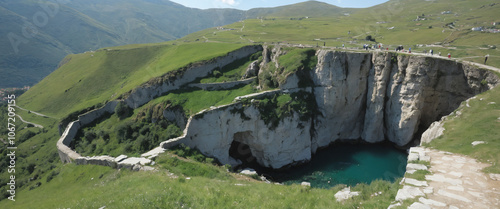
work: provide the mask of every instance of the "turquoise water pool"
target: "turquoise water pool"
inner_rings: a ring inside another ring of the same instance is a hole
[[[392,182],[399,178],[404,176],[407,162],[407,152],[399,150],[390,145],[376,144],[335,144],[325,149],[319,150],[313,157],[309,163],[282,172],[261,170],[260,173],[276,182],[281,182],[285,184],[299,184],[304,181],[310,182],[312,187],[323,188],[327,188],[332,187],[338,184],[344,184],[353,186],[359,183],[369,183],[374,180],[379,179],[387,180]]]

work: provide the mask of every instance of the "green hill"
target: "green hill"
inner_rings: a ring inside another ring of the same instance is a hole
[[[470,31],[472,27],[496,28],[490,23],[500,22],[499,5],[493,0],[465,1],[443,0],[430,1],[416,0],[392,0],[384,4],[365,9],[344,9],[314,1],[276,8],[253,9],[245,13],[246,17],[261,17],[225,25],[224,29],[210,28],[168,42],[107,47],[85,53],[68,55],[61,63],[60,67],[16,100],[19,106],[50,116],[44,117],[18,109],[18,114],[28,121],[43,125],[43,129],[17,122],[18,147],[17,202],[5,200],[9,174],[6,170],[9,162],[5,160],[0,161],[0,187],[3,191],[0,208],[135,208],[187,207],[200,208],[354,208],[358,207],[383,208],[393,201],[399,184],[375,180],[371,185],[361,184],[352,189],[363,194],[344,203],[338,203],[333,196],[342,186],[329,189],[313,189],[297,185],[281,186],[257,182],[250,178],[226,173],[226,167],[212,165],[210,160],[188,150],[172,151],[161,156],[158,162],[158,172],[133,172],[98,166],[79,166],[60,163],[55,145],[58,138],[58,124],[69,114],[97,106],[114,99],[151,79],[193,63],[214,58],[249,44],[281,42],[316,46],[339,47],[343,44],[353,50],[363,45],[380,43],[392,50],[399,45],[421,52],[428,49],[481,63],[485,54],[490,54],[489,64],[500,68],[500,52],[493,46],[500,43],[500,34]],[[234,16],[240,18],[238,11],[222,10],[195,10],[206,14],[190,13],[183,7],[168,1],[150,0],[132,14],[127,14],[134,0],[120,1],[120,7],[111,8],[113,1],[92,1],[87,4],[72,1],[71,6],[65,5],[63,14],[73,15],[84,26],[78,34],[55,36],[63,31],[54,26],[51,32],[40,31],[38,36],[22,47],[23,56],[2,56],[13,69],[24,62],[26,70],[43,62],[50,63],[57,58],[76,51],[65,42],[88,40],[82,49],[101,46],[96,37],[107,37],[110,45],[146,41],[141,32],[158,41],[163,37],[177,37],[183,34],[156,30],[168,24],[177,24],[191,31],[198,23],[186,26],[179,20],[159,20],[143,11],[162,12],[162,5],[181,17],[178,11],[183,11],[217,25],[225,21],[214,17]],[[112,134],[121,127],[156,131],[160,125],[140,121],[153,117],[157,108],[163,105],[181,105],[189,115],[209,106],[230,103],[234,97],[258,91],[249,85],[229,90],[208,92],[195,89],[183,89],[158,98],[130,113],[127,119],[122,120],[115,114],[95,126]],[[461,133],[472,139],[487,134],[488,138],[482,139],[493,145],[498,144],[499,129],[491,126],[496,120],[494,116],[483,117],[488,111],[498,112],[498,105],[489,105],[485,102],[473,102],[474,107],[464,111],[464,117],[481,125],[472,127],[458,118],[445,125],[458,130],[473,130],[443,137],[429,145],[442,149],[449,147],[484,161],[499,162],[494,145],[472,151],[459,149],[464,144],[459,140]],[[18,27],[25,14],[17,13],[0,1],[0,21],[7,27]],[[98,140],[87,144],[112,151],[113,156],[123,149],[117,141],[103,142],[104,137],[96,133]],[[498,103],[499,92],[497,88],[480,96]],[[0,126],[5,127],[6,107],[0,108]],[[136,145],[142,135],[136,134],[129,144]],[[205,78],[212,81],[229,75],[222,68],[219,78]],[[133,16],[126,22],[134,26],[129,27],[118,19]],[[0,129],[0,138],[6,139],[6,129]],[[497,166],[488,168],[487,172],[499,172]],[[3,146],[0,151],[4,157],[9,151]],[[27,56],[35,61],[27,66]],[[382,190],[382,196],[371,195]],[[370,35],[376,42],[365,40]],[[11,45],[0,41],[2,47]],[[452,14],[441,14],[447,10]],[[422,20],[414,21],[419,15]]]
[[[67,56],[63,62],[67,62],[22,96],[19,100],[19,105],[34,111],[61,118],[73,112],[78,111],[113,100],[125,93],[155,77],[165,74],[170,71],[178,69],[191,63],[210,59],[227,53],[243,46],[239,44],[231,44],[203,43],[174,45],[168,42],[162,44],[129,46],[103,49],[87,53]]]
[[[498,29],[500,26],[491,24],[500,21],[500,17],[497,12],[500,5],[491,0],[477,1],[458,1],[446,0],[432,1],[410,0],[395,0],[370,8],[350,10],[324,6],[323,8],[330,9],[331,15],[306,16],[311,14],[307,8],[314,8],[322,4],[315,1],[284,7],[275,13],[260,15],[261,19],[250,19],[225,26],[233,30],[218,30],[213,28],[190,34],[180,40],[186,41],[203,40],[217,42],[263,43],[282,42],[287,43],[339,47],[343,44],[350,48],[362,48],[363,44],[375,45],[379,43],[393,51],[399,45],[404,45],[406,49],[412,48],[416,52],[423,52],[432,49],[437,53],[441,52],[444,56],[451,52],[453,57],[459,57],[478,62],[487,54],[497,58],[490,60],[489,64],[500,68],[500,54],[497,48],[500,41],[499,33],[478,32],[470,30],[474,27],[483,27],[487,29]],[[298,5],[303,6],[302,12],[295,12],[294,8]],[[370,35],[375,42],[365,40]],[[451,14],[441,14],[449,10]],[[421,20],[415,21],[419,15]],[[286,15],[280,13],[284,11]]]

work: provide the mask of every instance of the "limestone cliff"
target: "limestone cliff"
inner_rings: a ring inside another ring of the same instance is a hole
[[[352,53],[325,51],[319,51],[316,71],[312,73],[315,85],[314,90],[322,117],[318,117],[316,130],[318,134],[317,143],[320,147],[339,139],[361,139],[368,142],[379,142],[386,139],[400,146],[406,145],[418,134],[422,132],[433,122],[457,108],[460,103],[468,98],[491,88],[498,83],[498,78],[491,72],[450,60],[437,58],[420,56],[398,55],[391,53]]]
[[[403,54],[385,53],[362,53],[319,50],[316,54],[318,61],[316,68],[307,74],[292,73],[280,84],[281,94],[302,91],[314,95],[315,101],[307,101],[314,104],[314,114],[303,115],[301,111],[293,110],[274,127],[266,123],[257,107],[258,101],[250,103],[241,102],[205,111],[196,115],[190,119],[183,136],[161,144],[165,148],[181,143],[198,149],[204,154],[217,158],[221,163],[237,165],[238,161],[230,153],[231,147],[235,141],[248,146],[247,152],[263,166],[277,168],[297,163],[308,161],[318,148],[326,146],[338,140],[362,140],[372,143],[388,140],[400,146],[408,144],[426,129],[430,124],[453,111],[461,102],[498,84],[500,80],[493,73],[451,60],[434,57],[412,56]],[[265,47],[262,68],[269,63],[279,68],[278,57],[284,54],[279,48],[269,49]],[[312,85],[306,88],[299,88],[299,83],[304,80],[312,80]]]

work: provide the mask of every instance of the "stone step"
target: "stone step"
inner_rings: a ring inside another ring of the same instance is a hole
[[[426,205],[433,206],[442,207],[446,206],[446,204],[435,200],[429,199],[427,199],[422,197],[418,199],[420,200],[419,201],[424,204]]]
[[[469,203],[473,202],[465,197],[449,192],[443,189],[440,189],[438,192],[439,195],[443,196],[457,200],[468,203]]]

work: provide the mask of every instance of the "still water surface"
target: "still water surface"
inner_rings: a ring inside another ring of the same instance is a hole
[[[310,162],[304,165],[281,172],[257,169],[260,173],[276,182],[281,182],[285,184],[299,184],[304,181],[310,182],[312,187],[321,188],[327,188],[332,187],[338,184],[343,184],[353,186],[359,183],[369,183],[374,180],[379,179],[387,180],[393,182],[397,179],[404,176],[407,160],[407,152],[399,150],[390,145],[378,144],[335,144],[327,148],[320,150],[315,154]]]

